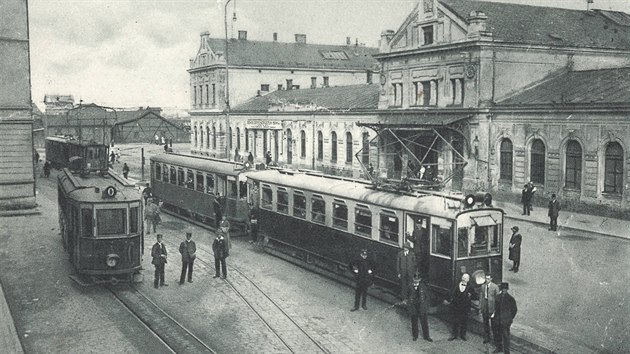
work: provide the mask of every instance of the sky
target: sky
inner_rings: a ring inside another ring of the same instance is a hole
[[[28,0],[32,95],[34,101],[42,110],[44,94],[72,94],[77,101],[115,107],[151,106],[189,108],[189,60],[194,57],[199,47],[200,32],[209,30],[212,37],[224,37],[224,0]],[[232,0],[228,6],[228,32],[236,36],[238,30],[247,30],[249,40],[272,40],[272,33],[277,32],[281,42],[293,42],[295,33],[306,33],[308,43],[345,44],[347,36],[376,48],[382,30],[397,29],[414,6],[417,0]],[[581,9],[586,9],[586,0],[499,0],[503,2]],[[594,0],[593,8],[630,12],[630,0]],[[231,21],[235,11],[237,20]]]

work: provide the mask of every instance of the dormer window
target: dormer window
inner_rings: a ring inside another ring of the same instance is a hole
[[[433,44],[434,38],[433,24],[428,26],[425,26],[421,27],[423,35],[423,45],[428,45]]]

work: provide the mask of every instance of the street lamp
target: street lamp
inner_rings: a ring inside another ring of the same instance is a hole
[[[228,143],[231,138],[228,134],[230,125],[230,113],[229,90],[229,76],[228,53],[228,37],[227,14],[227,7],[231,0],[227,0],[225,4],[224,11],[225,38],[225,55],[224,53],[225,60],[225,105],[226,121],[225,134],[226,138],[225,141],[225,145],[226,159],[229,159],[230,153],[230,148]],[[233,21],[236,21],[236,14],[234,11],[233,16]]]

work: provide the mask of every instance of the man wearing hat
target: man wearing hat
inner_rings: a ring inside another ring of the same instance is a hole
[[[182,267],[180,279],[179,283],[180,285],[184,283],[185,276],[187,270],[188,276],[188,282],[192,284],[193,263],[196,257],[196,245],[194,241],[192,241],[192,232],[186,232],[186,240],[182,241],[179,248],[179,251],[182,257]]]
[[[416,259],[414,253],[410,251],[410,243],[406,241],[401,251],[399,251],[397,258],[397,271],[398,277],[400,281],[401,293],[401,297],[403,302],[407,301],[409,297],[410,285],[413,277],[417,270]]]
[[[465,273],[461,276],[461,281],[456,285],[451,294],[451,311],[453,322],[452,336],[447,340],[451,341],[456,339],[458,335],[462,340],[466,341],[467,323],[471,307],[471,300],[477,300],[477,296],[470,282],[470,278],[469,274]]]
[[[413,282],[411,287],[410,304],[409,309],[411,313],[412,332],[413,340],[416,341],[418,336],[418,317],[420,320],[423,334],[423,338],[427,341],[431,342],[433,341],[430,337],[427,317],[429,304],[429,292],[424,277],[423,279],[419,273],[416,273],[413,279]]]
[[[520,264],[521,244],[522,240],[522,236],[518,233],[519,229],[518,226],[513,226],[511,229],[513,233],[509,242],[509,259],[513,261],[513,267],[508,271],[513,271],[516,273],[518,272]]]
[[[492,274],[485,274],[485,282],[481,287],[480,300],[479,305],[484,325],[484,344],[490,342],[490,333],[491,331],[495,341],[498,336],[496,320],[490,318],[495,310],[495,301],[499,291],[499,287],[492,282]]]
[[[373,284],[374,268],[372,261],[367,259],[367,249],[362,249],[360,253],[360,257],[349,264],[349,268],[353,275],[356,281],[355,290],[355,302],[352,311],[353,312],[359,309],[359,302],[361,299],[362,308],[367,311],[366,301],[368,288]]]
[[[494,353],[502,352],[509,354],[510,352],[510,327],[517,313],[517,307],[515,299],[508,293],[509,283],[503,282],[500,286],[500,292],[495,301],[495,311],[491,318],[498,322],[498,331],[499,335],[495,338],[495,342],[496,348]]]
[[[162,239],[163,238],[162,234],[157,234],[156,239],[156,243],[152,246],[152,250],[151,254],[152,258],[152,263],[155,267],[154,286],[157,290],[159,286],[166,286],[164,278],[165,269],[165,265],[167,262],[167,253],[166,246],[163,244]]]
[[[552,194],[548,206],[548,215],[550,219],[550,226],[549,230],[552,231],[557,231],[557,221],[560,209],[560,204],[558,200],[556,198],[556,194]]]

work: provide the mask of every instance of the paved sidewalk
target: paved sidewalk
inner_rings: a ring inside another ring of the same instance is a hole
[[[6,301],[2,286],[0,283],[0,348],[2,348],[2,352],[6,353],[23,354],[23,351],[20,340],[15,327],[14,322]]]

